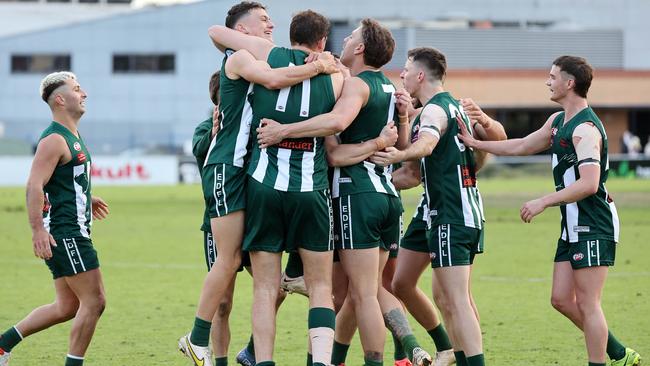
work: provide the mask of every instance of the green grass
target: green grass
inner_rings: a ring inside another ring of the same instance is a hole
[[[176,187],[96,188],[94,193],[104,198],[111,206],[111,215],[105,222],[95,222],[93,240],[99,253],[107,294],[107,308],[99,324],[87,357],[87,365],[189,365],[176,350],[176,339],[191,328],[202,281],[205,274],[200,226],[202,207],[199,186]],[[473,277],[473,290],[480,312],[487,363],[493,365],[586,365],[586,355],[582,336],[569,321],[552,309],[549,302],[551,281],[552,261],[559,229],[559,209],[549,209],[529,224],[522,224],[517,214],[522,203],[552,189],[552,181],[547,178],[485,179],[481,183],[487,215],[486,254],[478,256]],[[647,264],[650,260],[646,238],[650,237],[650,183],[642,180],[611,180],[607,186],[618,202],[622,225],[620,246],[603,295],[603,306],[611,328],[621,341],[650,358],[650,271]],[[33,256],[22,188],[2,188],[0,196],[0,332],[14,324],[35,307],[53,300],[54,293],[49,272],[44,264]],[[297,294],[288,297],[279,314],[276,359],[280,365],[303,365],[306,351],[307,333],[306,324],[307,300]],[[69,328],[69,322],[29,337],[13,351],[12,365],[21,366],[43,365],[62,365],[66,353]],[[251,279],[243,273],[239,278],[231,321],[232,337],[230,359],[233,364],[236,352],[246,343],[250,331]],[[408,219],[419,197],[419,188],[403,194]],[[360,365],[362,361],[360,347],[356,338],[348,358],[348,365]],[[434,346],[423,330],[411,319],[417,337],[426,348],[432,350]],[[430,290],[430,270],[424,274],[420,284],[427,294]],[[392,354],[392,345],[386,343],[386,366]]]

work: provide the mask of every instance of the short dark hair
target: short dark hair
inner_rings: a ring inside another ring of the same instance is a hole
[[[330,23],[328,19],[322,15],[311,10],[306,10],[298,13],[293,16],[290,26],[290,40],[291,44],[300,44],[308,46],[314,46],[322,39],[328,36],[330,28]]]
[[[561,56],[555,59],[553,65],[557,66],[560,70],[566,72],[575,78],[575,87],[574,89],[575,93],[584,98],[586,98],[593,78],[593,68],[587,61],[585,58],[574,56]]]
[[[446,74],[447,65],[445,55],[441,52],[434,48],[428,47],[418,47],[420,48],[415,48],[408,51],[408,58],[412,59],[413,62],[416,62],[425,68],[433,79],[443,81]]]
[[[225,22],[226,27],[233,29],[239,20],[244,16],[248,14],[250,10],[259,8],[266,10],[265,6],[258,2],[250,1],[243,1],[231,7],[227,14]]]
[[[395,42],[390,31],[386,28],[382,26],[375,20],[369,18],[365,18],[361,22],[362,39],[364,44],[364,64],[377,68],[380,68],[389,62],[392,58],[395,46]]]
[[[213,73],[210,79],[209,84],[209,90],[210,98],[212,102],[214,105],[218,105],[220,100],[219,94],[220,84],[220,71],[215,71],[217,72]]]

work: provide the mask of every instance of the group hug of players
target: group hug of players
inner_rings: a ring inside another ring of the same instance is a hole
[[[552,114],[540,129],[523,138],[507,140],[502,125],[485,114],[471,99],[456,99],[442,88],[447,66],[444,54],[430,47],[410,49],[401,77],[403,88],[397,89],[380,69],[391,60],[396,45],[389,30],[373,19],[365,19],[345,40],[339,60],[324,50],[330,23],[324,16],[310,10],[297,13],[290,24],[291,49],[273,45],[273,24],[263,4],[243,1],[229,9],[225,26],[212,26],[208,32],[214,44],[226,54],[220,70],[210,80],[210,94],[215,107],[213,116],[196,127],[193,146],[201,172],[205,202],[204,245],[208,269],[191,332],[179,339],[179,348],[197,366],[226,365],[230,334],[228,323],[237,272],[245,265],[253,276],[252,338],[235,360],[242,365],[272,366],[277,310],[286,295],[280,287],[298,291],[303,278],[309,300],[307,364],[316,366],[343,365],[352,337],[358,329],[365,366],[384,365],[385,327],[393,335],[395,365],[485,365],[479,317],[470,289],[470,274],[475,255],[483,251],[484,212],[475,176],[487,154],[528,155],[551,149],[556,192],[525,203],[519,214],[527,224],[547,207],[560,206],[563,221],[554,264],[552,304],[584,333],[589,365],[633,365],[640,365],[640,354],[620,343],[609,330],[599,303],[608,267],[613,265],[619,228],[615,205],[605,188],[608,167],[607,138],[603,125],[586,100],[593,70],[583,57],[563,56],[554,59],[546,84],[562,111]],[[90,217],[104,218],[109,208],[100,198],[90,196],[89,155],[76,128],[87,98],[71,72],[48,75],[41,84],[41,95],[52,109],[54,121],[39,143],[28,187],[28,202],[35,254],[45,259],[54,276],[58,301],[37,309],[0,336],[0,366],[8,365],[10,352],[25,336],[74,317],[66,366],[80,365],[104,306],[101,274],[89,234]],[[399,190],[423,185],[425,191],[406,232],[402,235],[402,207]],[[406,319],[407,309],[431,337],[437,349],[433,357],[420,346]],[[444,328],[429,297],[416,286],[420,275],[432,265],[433,298],[445,322]],[[59,220],[75,230],[62,232],[51,229]],[[285,274],[281,267],[281,253],[290,252]]]

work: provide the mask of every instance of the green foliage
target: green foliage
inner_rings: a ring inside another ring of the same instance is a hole
[[[93,224],[93,240],[99,253],[107,294],[107,306],[87,355],[87,364],[106,366],[139,365],[190,365],[176,349],[177,339],[191,329],[205,271],[200,228],[203,203],[198,185],[173,187],[95,188],[93,193],[102,197],[110,204],[110,218]],[[557,208],[548,209],[530,224],[523,224],[519,218],[519,209],[523,203],[553,189],[551,179],[484,179],[481,184],[487,218],[486,253],[477,258],[473,276],[473,292],[480,312],[487,364],[496,365],[586,365],[586,353],[581,333],[550,306],[552,262],[559,230],[559,212]],[[607,185],[617,201],[622,225],[620,246],[603,295],[603,305],[611,330],[625,344],[650,358],[650,302],[650,276],[646,260],[650,261],[646,243],[650,233],[650,184],[646,181],[613,179]],[[33,256],[24,204],[24,189],[2,188],[0,196],[0,331],[10,327],[36,307],[54,299],[51,276],[45,265]],[[307,299],[298,295],[289,295],[279,314],[275,358],[282,365],[304,365],[307,342]],[[63,364],[67,348],[70,322],[30,336],[14,350],[12,365],[30,366]],[[232,365],[236,354],[247,342],[250,332],[251,279],[244,273],[239,275],[231,324],[232,338],[229,358]],[[421,193],[418,188],[404,193],[407,222]],[[411,323],[421,344],[433,352],[433,344],[424,330],[411,318]],[[349,365],[361,365],[362,353],[356,336],[347,360]],[[426,294],[431,294],[431,275],[427,269],[420,283]],[[392,354],[392,343],[387,336],[386,365]]]

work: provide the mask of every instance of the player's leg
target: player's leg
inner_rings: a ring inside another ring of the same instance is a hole
[[[335,312],[338,314],[346,299],[348,291],[348,278],[343,269],[338,255],[338,251],[335,251],[333,255],[334,256],[333,269],[332,279],[333,295],[333,300]]]
[[[55,294],[55,300],[53,303],[44,305],[35,309],[22,320],[13,327],[6,330],[0,337],[0,349],[7,353],[11,352],[14,347],[27,336],[48,328],[53,325],[67,321],[74,318],[79,306],[79,301],[74,293],[67,284],[64,278],[61,277],[54,280]]]
[[[348,351],[353,337],[357,329],[357,324],[355,314],[355,310],[353,302],[349,296],[346,296],[336,317],[336,325],[334,343],[332,357],[332,363],[336,366],[345,363]]]
[[[273,354],[276,326],[276,306],[280,281],[281,267],[281,253],[276,253],[260,251],[251,251],[250,253],[253,271],[253,276],[254,290],[252,312],[252,323],[255,352],[255,356],[257,363],[273,360]]]
[[[215,359],[215,366],[222,366],[227,365],[228,348],[229,348],[231,334],[229,324],[229,318],[232,308],[233,297],[236,280],[232,280],[220,302],[217,311],[213,317],[211,331],[210,335],[212,340],[213,351]]]
[[[388,291],[392,293],[392,283],[394,276],[396,268],[398,250],[391,249],[388,260],[385,265],[382,274],[382,286]],[[393,358],[395,361],[395,365],[407,364],[408,359],[400,341],[395,335],[391,333],[393,341],[394,351]]]
[[[603,266],[595,267],[581,268],[574,271],[573,276],[575,285],[576,303],[582,319],[583,329],[590,364],[592,363],[605,365],[606,359],[607,331],[607,324],[600,303],[602,292],[609,267]]]
[[[311,342],[311,350],[314,366],[331,365],[332,349],[334,340],[335,316],[332,299],[332,251],[319,252],[300,248],[299,252],[304,264],[304,275],[307,286],[310,306],[308,323],[309,335]]]
[[[97,323],[105,307],[106,303],[102,278],[100,270],[97,268],[89,271],[80,273],[74,276],[65,277],[66,282],[79,301],[79,307],[73,321],[70,333],[69,353],[68,357],[77,361],[82,360],[93,336]],[[66,361],[66,365],[81,365],[81,362],[70,362]]]
[[[286,266],[281,278],[281,288],[288,293],[297,293],[308,297],[308,293],[303,275],[303,265],[300,256],[297,252],[293,251],[289,253]]]

